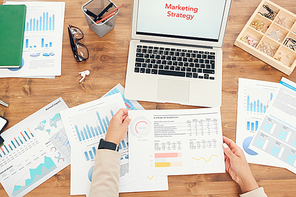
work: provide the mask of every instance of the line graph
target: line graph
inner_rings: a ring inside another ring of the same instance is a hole
[[[57,168],[55,164],[51,158],[45,156],[44,159],[44,163],[42,163],[35,168],[31,169],[29,169],[28,173],[30,174],[30,178],[25,180],[25,185],[23,186],[19,185],[15,185],[13,190],[12,195],[15,196],[17,195],[32,185],[55,169]]]
[[[219,157],[216,155],[211,155],[209,159],[207,160],[203,157],[201,157],[197,159],[197,158],[193,157],[191,158],[198,161],[203,159],[205,162],[209,162],[212,158],[213,157]]]

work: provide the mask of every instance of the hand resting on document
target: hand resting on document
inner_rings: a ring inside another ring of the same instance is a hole
[[[259,188],[258,184],[253,176],[247,161],[243,152],[241,149],[235,142],[228,138],[223,136],[223,143],[224,141],[223,147],[225,155],[225,166],[226,170],[234,181],[240,186],[242,194],[243,193],[244,193],[255,190],[255,189]]]

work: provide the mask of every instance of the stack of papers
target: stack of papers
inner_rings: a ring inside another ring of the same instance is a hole
[[[64,18],[65,2],[20,2],[8,1],[4,4],[25,4],[27,7],[26,17],[24,38],[22,60],[21,68],[1,69],[1,73],[0,77],[18,77],[41,78],[54,78],[61,75],[62,40],[63,32]]]
[[[295,173],[296,173],[296,89],[296,83],[283,78],[279,84],[245,79],[240,79],[239,84],[238,115],[237,138],[237,143],[244,151],[247,158],[248,162],[253,163],[283,167]]]
[[[71,195],[85,194],[88,196],[92,179],[92,173],[94,168],[95,156],[98,145],[101,138],[105,138],[109,123],[113,115],[121,108],[126,108],[143,111],[143,107],[138,102],[126,100],[123,95],[123,87],[119,84],[102,98],[94,101],[77,106],[61,112],[61,116],[71,145],[72,153],[76,153],[71,155]],[[132,175],[129,171],[129,143],[126,137],[119,145],[119,151],[121,154],[121,165],[119,185],[119,193],[128,192],[151,191],[168,190],[168,183],[167,176],[141,175]]]

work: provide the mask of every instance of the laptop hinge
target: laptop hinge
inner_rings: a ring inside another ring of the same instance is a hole
[[[147,43],[162,44],[169,45],[180,46],[195,47],[208,49],[212,49],[215,47],[213,47],[198,45],[183,44],[175,43],[170,43],[164,42],[152,41],[140,40],[140,42]]]

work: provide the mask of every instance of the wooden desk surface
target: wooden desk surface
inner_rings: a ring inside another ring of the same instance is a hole
[[[71,107],[94,100],[99,98],[118,83],[125,84],[125,78],[131,26],[132,0],[113,0],[118,5],[125,3],[117,18],[115,29],[102,38],[98,37],[88,26],[80,7],[88,0],[65,0],[66,2],[63,38],[62,69],[62,75],[53,79],[0,78],[0,98],[10,104],[9,109],[0,105],[0,114],[9,120],[9,128],[54,100],[59,97],[63,98],[69,107]],[[222,105],[221,110],[223,135],[235,140],[236,130],[238,77],[275,82],[279,82],[282,76],[296,82],[296,70],[289,77],[233,45],[236,38],[258,5],[262,0],[233,0],[223,46],[223,68]],[[227,173],[221,174],[199,175],[169,176],[169,191],[120,194],[121,197],[130,196],[237,196],[240,191],[238,186]],[[260,186],[263,186],[268,196],[296,196],[296,175],[285,169],[251,164],[251,169]],[[29,193],[27,196],[70,196],[70,165]],[[67,27],[70,24],[80,27],[86,36],[82,41],[89,49],[90,57],[86,62],[76,63],[70,48]],[[163,104],[147,102],[140,102],[145,109],[187,109],[196,107],[173,104]],[[296,14],[296,5],[294,0],[272,0],[276,3]],[[78,73],[87,69],[92,72],[81,85],[77,82],[81,79]],[[0,196],[8,196],[1,184],[0,189]]]

